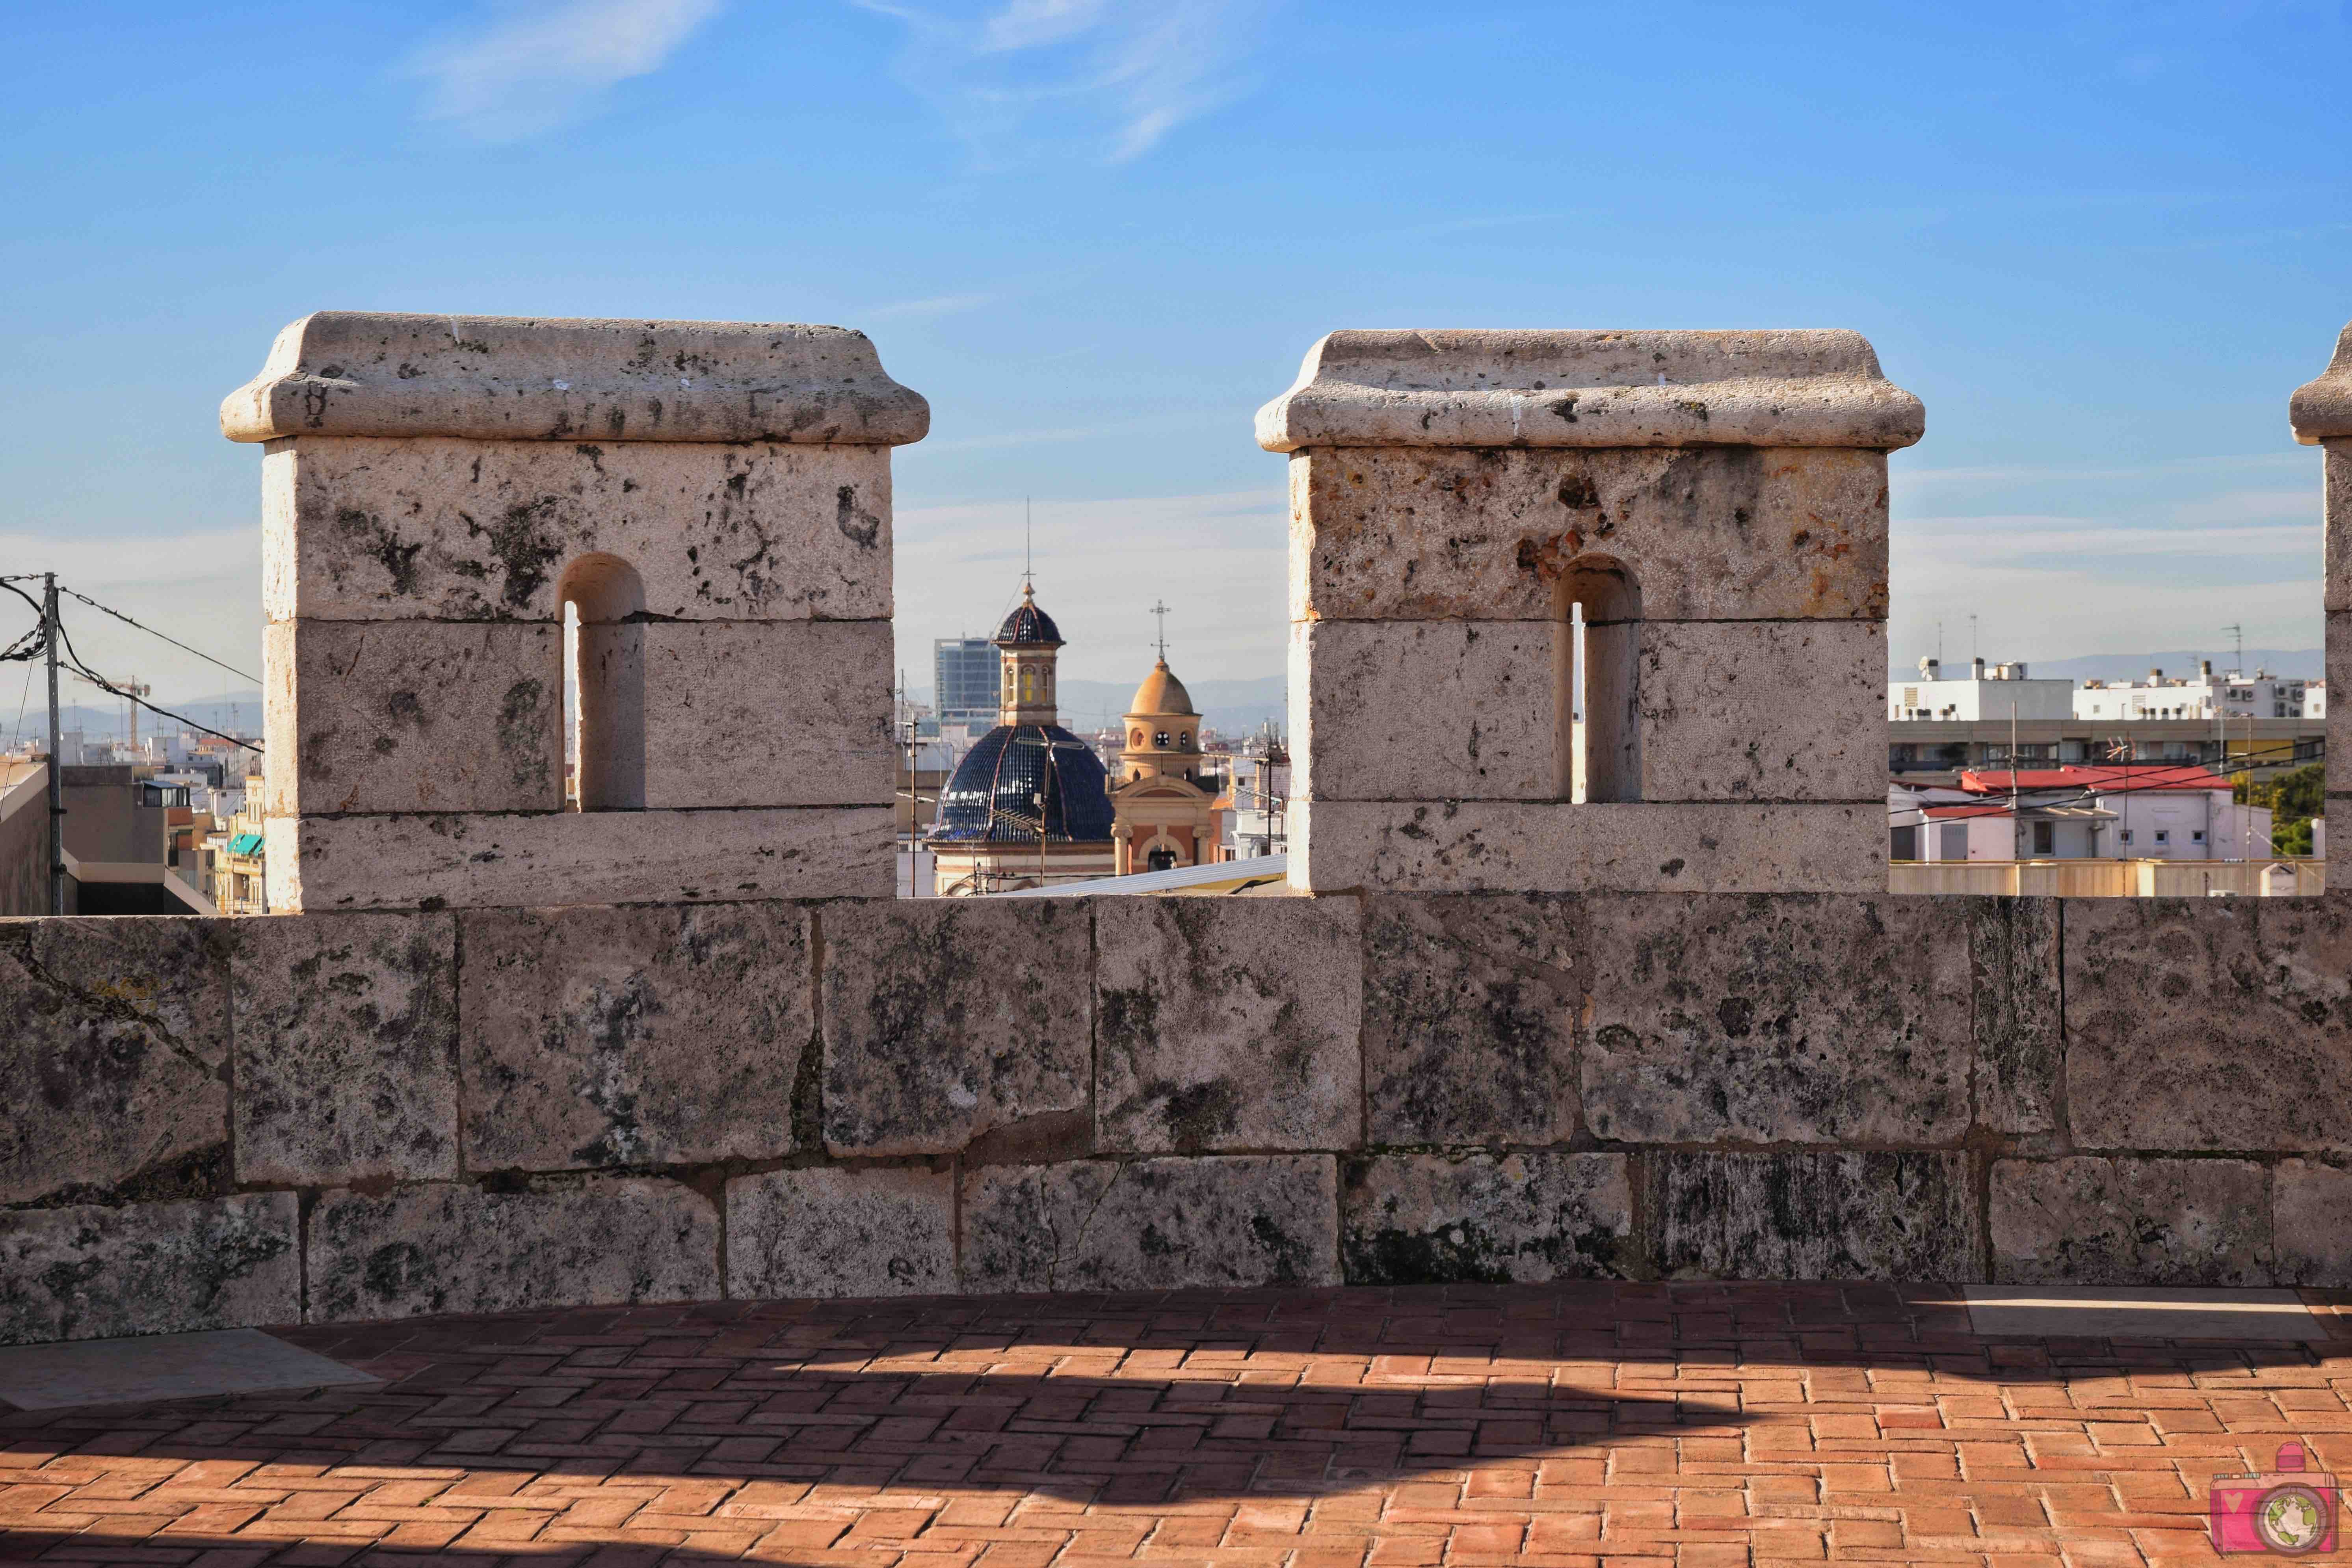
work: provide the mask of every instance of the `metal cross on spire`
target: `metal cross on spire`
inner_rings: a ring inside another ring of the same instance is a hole
[[[1170,608],[1162,600],[1155,603],[1149,610],[1158,618],[1159,629],[1157,639],[1160,663],[1164,665],[1167,647],[1167,640],[1165,635],[1165,616]]]
[[[1024,561],[1023,573],[1024,595],[1034,595],[1033,545],[1034,534],[1030,497],[1024,496]]]

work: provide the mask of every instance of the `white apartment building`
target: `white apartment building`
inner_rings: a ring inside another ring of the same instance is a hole
[[[2021,721],[2064,720],[2073,716],[2074,685],[2069,679],[2030,679],[2025,663],[2006,663],[1989,668],[1982,658],[1972,659],[1967,676],[1944,677],[1937,658],[1921,658],[1918,680],[1889,684],[1889,720],[2006,721],[2013,717]]]
[[[2216,676],[2210,660],[2201,661],[2194,677],[2168,677],[2161,668],[2152,669],[2145,681],[2117,682],[2088,680],[2073,695],[2074,717],[2096,720],[2145,720],[2234,718],[2290,719],[2310,716],[2310,693],[2318,682],[2272,676],[2266,670]],[[2319,715],[2324,717],[2324,692]]]

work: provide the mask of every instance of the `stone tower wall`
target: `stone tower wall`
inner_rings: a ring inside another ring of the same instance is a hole
[[[1603,803],[1653,871],[1564,827],[1572,802],[1496,797],[1483,806],[1552,814],[1542,859],[1419,849],[1449,802],[1356,797],[1317,730],[1314,868],[1356,879],[1319,897],[889,901],[854,886],[684,887],[664,868],[385,858],[351,899],[411,905],[242,920],[48,919],[1,921],[0,1340],[16,1342],[236,1325],[698,1298],[1626,1277],[2352,1284],[2352,900],[2030,900],[1891,897],[1872,881],[1883,816],[1750,842],[1764,868],[1735,876],[1718,834],[1857,812],[1852,800],[1712,795]],[[322,687],[376,724],[365,671],[377,641],[527,672],[551,617],[537,589],[499,614],[507,584],[456,512],[362,476],[418,464],[456,486],[441,443],[478,443],[487,473],[550,472],[531,494],[632,496],[668,462],[698,463],[693,486],[756,458],[813,497],[877,483],[880,440],[649,443],[644,449],[476,429],[430,437],[385,428],[272,437],[272,504],[332,525],[345,506],[400,527],[391,557],[272,551],[272,637],[291,642],[301,740]],[[1517,485],[1552,509],[1576,462],[1614,518],[1685,493],[1655,477],[1683,463],[1697,496],[1746,483],[1780,528],[1843,519],[1855,547],[1799,570],[1787,544],[1677,574],[1671,550],[1639,556],[1644,616],[1720,637],[1876,635],[1876,447],[1707,447],[1391,448],[1391,496]],[[1296,552],[1311,634],[1338,625],[1378,646],[1548,621],[1479,500],[1459,553],[1372,540],[1326,567]],[[394,768],[349,806],[298,771],[287,786],[302,854],[364,826],[377,839],[579,827],[548,806],[527,750],[488,757],[479,693],[434,710],[474,764],[459,801],[421,799],[424,769]],[[693,578],[651,544],[634,549],[654,627],[824,626],[788,587],[758,616],[693,616]],[[2330,662],[2347,658],[2344,452],[2330,448]],[[1487,666],[1464,653],[1435,669],[1473,704],[1546,658]],[[867,810],[824,801],[601,813],[622,821]],[[2343,359],[2295,403],[2298,431],[2331,443]],[[1643,763],[1670,780],[1678,720],[1645,710]],[[1298,483],[1356,483],[1309,443]],[[1710,399],[1708,429],[1741,434],[1745,404]],[[1380,616],[1323,616],[1348,581]],[[1309,492],[1303,543],[1342,532]],[[1373,825],[1330,850],[1330,807]],[[1745,746],[1750,716],[1727,706],[1717,731]],[[1447,602],[1514,610],[1492,619],[1433,613]]]

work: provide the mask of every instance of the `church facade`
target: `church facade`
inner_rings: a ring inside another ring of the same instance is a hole
[[[1171,672],[1163,655],[1135,692],[1127,715],[1118,779],[1111,790],[1117,875],[1127,875],[1207,864],[1218,858],[1213,782],[1199,746],[1200,720],[1181,682]]]

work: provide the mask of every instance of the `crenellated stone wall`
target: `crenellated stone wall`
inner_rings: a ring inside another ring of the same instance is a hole
[[[0,1173],[0,1334],[10,1342],[241,1324],[704,1298],[1588,1277],[1885,1278],[2199,1284],[2352,1282],[2352,910],[2344,900],[2071,901],[1880,896],[1592,894],[889,902],[845,900],[314,914],[256,920],[75,919],[0,924],[0,1008],[17,1021],[0,1073],[11,1116]]]
[[[816,329],[364,317],[299,322],[224,422],[268,437],[272,524],[272,861],[307,912],[237,921],[154,918],[0,921],[0,1343],[269,1323],[717,1298],[1666,1277],[2352,1285],[2352,899],[2075,900],[1895,897],[1874,889],[1885,829],[1853,755],[1880,743],[1883,706],[1851,700],[1884,619],[1885,450],[1917,435],[1918,411],[1852,334],[1339,334],[1260,430],[1296,457],[1293,569],[1310,831],[1293,897],[891,901],[885,803],[856,740],[885,700],[869,656],[888,627],[887,447],[920,435],[919,400],[886,381],[863,338]],[[633,565],[645,605],[605,624],[692,706],[752,670],[781,704],[785,778],[760,782],[695,748],[747,710],[661,718],[678,751],[638,809],[564,811],[548,785],[550,712],[509,715],[513,671],[550,676],[562,574],[606,554]],[[1571,800],[1561,788],[1558,581],[1632,567],[1643,593],[1621,726],[1623,798]],[[2295,397],[2297,435],[2328,445],[2330,668],[2351,657],[2352,335],[2328,374]],[[1601,369],[1573,398],[1582,444],[1523,442],[1535,351]],[[465,497],[480,482],[546,531],[488,536]],[[1601,566],[1563,509],[1623,532]],[[1633,339],[1667,381],[1647,384],[1612,358]],[[407,332],[416,351],[343,363]],[[1805,693],[1786,735],[1761,723]]]

